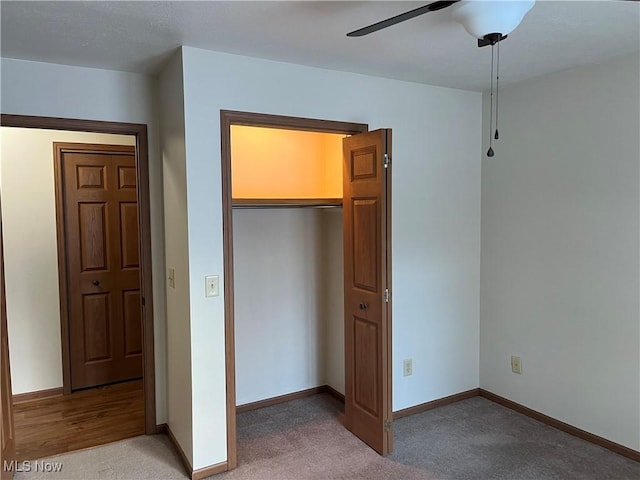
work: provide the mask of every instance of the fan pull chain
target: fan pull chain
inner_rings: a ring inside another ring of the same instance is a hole
[[[498,43],[497,50],[497,54],[496,77],[496,93],[495,114],[496,118],[495,125],[495,132],[494,139],[497,140],[499,139],[498,126],[498,115],[499,109],[498,111],[499,93],[499,79],[500,57],[500,43]]]
[[[490,113],[489,136],[489,148],[486,155],[489,157],[494,157],[494,152],[492,148],[492,137],[491,132],[492,134],[493,118],[493,83],[494,61],[494,44],[491,44],[491,65],[490,88]]]

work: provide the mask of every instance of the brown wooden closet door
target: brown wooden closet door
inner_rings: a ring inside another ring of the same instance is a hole
[[[391,387],[391,310],[387,290],[390,286],[390,165],[384,160],[391,155],[391,131],[386,129],[351,136],[344,139],[344,193],[343,208],[344,226],[345,322],[345,426],[383,456],[393,450]]]
[[[71,372],[71,389],[78,389],[142,377],[142,324],[140,295],[138,223],[135,156],[133,146],[130,153],[114,153],[108,150],[84,152],[80,151],[62,152],[62,159],[65,235],[66,244],[69,327],[69,352]]]
[[[0,386],[1,404],[1,434],[0,479],[7,480],[12,478],[16,467],[10,462],[15,460],[15,441],[13,417],[12,404],[12,395],[10,365],[7,326],[6,305],[3,242],[2,241],[2,226],[0,221],[0,323],[0,331],[1,353],[0,362],[1,382]]]

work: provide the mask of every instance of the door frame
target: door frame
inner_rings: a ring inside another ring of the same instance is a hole
[[[351,135],[368,132],[368,124],[325,120],[226,110],[220,110],[220,119],[222,184],[223,255],[224,263],[225,338],[226,398],[227,440],[227,470],[235,469],[237,465],[236,389],[235,382],[235,339],[234,294],[233,245],[231,154],[231,126],[236,125],[327,133]]]
[[[63,395],[72,394],[71,365],[70,319],[69,310],[69,285],[67,271],[68,263],[66,225],[64,197],[65,193],[63,157],[64,153],[86,153],[97,152],[101,153],[108,152],[115,154],[135,154],[135,147],[128,145],[94,144],[71,142],[54,142],[53,146],[54,158],[54,173],[56,213],[57,247],[60,307],[60,321],[63,375]]]
[[[63,118],[5,114],[0,114],[0,126],[11,127],[58,130],[127,135],[135,136],[136,140],[135,145],[136,163],[139,241],[140,257],[140,280],[143,327],[142,335],[143,343],[143,383],[145,414],[145,434],[153,434],[157,433],[156,418],[154,340],[152,265],[150,208],[148,143],[147,124],[139,124]],[[66,312],[66,301],[64,307],[61,302],[61,321]],[[61,283],[63,273],[59,273]]]
[[[3,241],[2,230],[1,201],[0,203],[0,341],[2,351],[0,353],[0,372],[5,377],[1,379],[0,394],[0,431],[0,435],[3,435],[2,442],[0,446],[0,455],[2,463],[0,466],[0,479],[5,480],[9,480],[13,479],[15,467],[11,468],[5,469],[5,462],[16,461],[15,448],[15,436],[13,412],[10,360],[8,344],[5,286]],[[4,428],[8,429],[8,436],[4,437]],[[6,411],[5,408],[5,397],[6,399]],[[5,421],[9,426],[5,426]]]

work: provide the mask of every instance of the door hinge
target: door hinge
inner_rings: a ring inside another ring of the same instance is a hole
[[[387,418],[384,422],[384,431],[386,432],[390,431],[391,427],[391,421],[388,419]]]
[[[144,308],[145,304],[145,299],[143,296],[141,299],[141,304]]]
[[[385,169],[389,167],[391,160],[389,154],[385,153],[383,157],[383,165]]]
[[[390,294],[389,289],[385,289],[384,296],[384,302],[387,303],[388,303],[390,298]]]

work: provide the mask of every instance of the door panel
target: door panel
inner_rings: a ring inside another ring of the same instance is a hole
[[[11,466],[5,469],[5,465],[9,466],[11,461],[15,460],[15,435],[14,431],[10,364],[7,325],[6,308],[5,283],[1,218],[0,221],[0,340],[1,344],[0,361],[0,376],[1,378],[0,389],[1,400],[0,405],[0,414],[1,422],[0,429],[1,433],[0,466],[0,479],[7,480],[13,478],[15,467]]]
[[[356,287],[374,292],[379,292],[379,284],[380,260],[378,239],[379,233],[379,224],[378,219],[380,215],[378,202],[376,198],[353,199],[352,204],[353,221],[352,222],[354,246],[359,246],[354,250],[353,263],[353,283]]]
[[[354,388],[355,401],[356,405],[369,413],[372,417],[377,418],[380,414],[380,409],[377,392],[379,388],[378,377],[380,373],[378,369],[379,361],[378,349],[379,335],[379,331],[378,324],[362,318],[354,317],[354,384],[357,388]]]
[[[106,243],[107,245],[106,208],[106,203],[78,203],[79,230],[81,259],[81,271],[85,272],[93,270],[105,270],[107,267],[107,254]]]
[[[99,189],[103,190],[105,187],[105,170],[104,166],[77,165],[77,188],[88,189]]]
[[[140,297],[138,216],[136,182],[135,153],[133,147],[88,145],[58,144],[56,149],[62,184],[59,188],[63,199],[62,213],[66,263],[70,373],[72,390],[142,377],[142,321]]]
[[[137,227],[138,223],[137,206],[136,202],[122,202],[120,205],[120,223],[122,260],[121,269],[134,268],[139,268],[139,252],[138,231]]]
[[[126,188],[135,189],[136,187],[136,171],[135,167],[126,166],[120,165],[118,168],[118,181],[119,179],[118,187],[121,189],[128,189]]]
[[[353,152],[351,159],[351,180],[376,179],[377,174],[376,152],[375,147],[369,146]]]
[[[390,288],[390,167],[385,165],[385,154],[391,155],[391,130],[380,130],[344,138],[344,212],[345,327],[345,426],[378,452],[383,455],[391,452],[393,447],[391,388],[391,310],[385,290]]]
[[[83,295],[83,315],[84,321],[82,326],[84,341],[84,363],[93,362],[103,360],[109,360],[112,358],[111,351],[110,317],[109,306],[110,302],[108,293]]]

